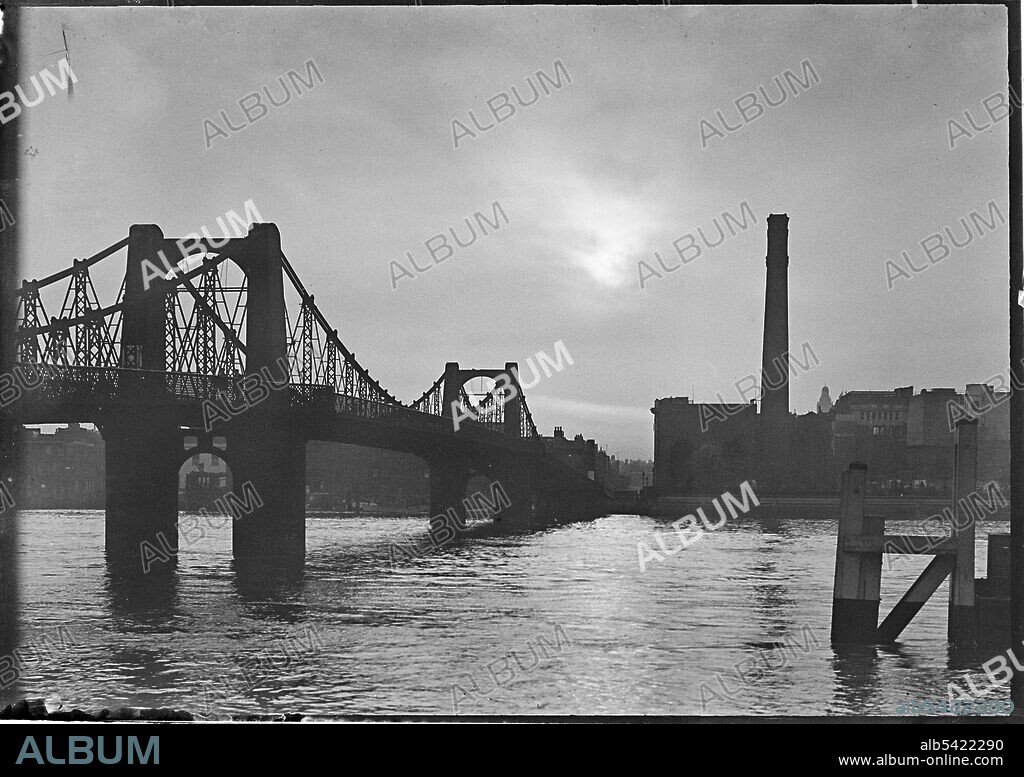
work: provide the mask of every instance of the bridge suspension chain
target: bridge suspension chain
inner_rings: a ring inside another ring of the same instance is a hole
[[[318,330],[317,335],[322,334],[326,342],[333,344],[333,349],[319,348],[324,362],[318,367],[308,369],[309,375],[323,381],[323,385],[338,385],[337,379],[332,382],[327,376],[341,374],[345,395],[388,405],[402,406],[401,402],[380,385],[357,361],[354,354],[347,349],[338,336],[338,331],[332,327],[316,305],[313,296],[308,293],[286,256],[281,253],[282,266],[294,289],[299,296],[303,306],[299,318],[303,326],[302,333],[297,332],[291,337],[294,344],[298,336],[307,338],[306,342],[313,342],[313,330]],[[292,362],[300,376],[304,374],[305,364],[300,360]],[[309,334],[305,334],[305,330],[311,330]]]
[[[64,365],[105,366],[115,361],[120,330],[120,317],[113,314],[108,322],[99,312],[103,309],[90,275],[90,267],[104,257],[102,252],[88,260],[74,260],[72,266],[41,281],[24,281],[16,294],[18,298],[18,358],[21,363],[51,362]],[[66,288],[58,317],[49,318],[39,290],[65,278],[71,278]],[[67,322],[78,321],[81,326],[74,327]]]
[[[65,278],[71,277],[77,268],[81,267],[88,268],[124,248],[128,245],[129,239],[126,237],[92,256],[76,263],[69,267],[52,274],[40,280],[23,281],[22,286],[14,292],[15,296],[23,296],[29,293],[32,288],[37,291]]]
[[[126,238],[87,259],[73,262],[72,266],[39,280],[24,280],[15,294],[19,299],[17,340],[20,360],[29,362],[42,359],[58,358],[61,364],[75,363],[81,366],[120,366],[119,352],[122,313],[127,303],[125,299],[126,279],[122,280],[116,301],[108,306],[101,306],[88,270],[95,264],[128,245]],[[66,278],[71,278],[61,309],[60,317],[47,318],[39,290]],[[193,293],[189,280],[204,271],[206,265],[186,273],[176,274],[174,278],[153,283],[144,294],[174,294],[174,287],[183,285]],[[213,260],[217,265],[230,257],[222,253]],[[68,360],[66,350],[72,348],[73,358]]]
[[[501,402],[495,393],[490,393],[485,396],[476,412],[480,421],[498,428],[503,427],[505,418],[505,407],[513,403],[519,407],[520,425],[518,433],[521,438],[531,438],[540,436],[532,417],[521,388],[516,384],[517,390],[517,396],[510,401]]]
[[[442,406],[443,398],[443,384],[445,376],[443,372],[437,380],[416,400],[410,406],[412,409],[434,415],[443,415],[443,410]]]

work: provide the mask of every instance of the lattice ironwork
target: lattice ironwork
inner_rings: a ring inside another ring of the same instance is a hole
[[[76,365],[85,367],[116,365],[119,346],[121,310],[124,287],[122,283],[117,299],[107,307],[101,303],[90,274],[90,267],[126,245],[126,239],[88,259],[72,261],[72,266],[39,281],[24,281],[17,293],[18,362],[30,364]],[[48,316],[41,292],[45,288],[51,294],[60,291],[59,282],[68,280],[57,316]]]
[[[124,384],[122,378],[130,369],[135,385],[163,385],[165,394],[183,399],[214,395],[225,382],[245,374],[245,327],[248,296],[245,275],[239,270],[242,280],[233,285],[227,281],[229,255],[212,250],[203,250],[202,266],[176,269],[170,278],[153,282],[144,294],[161,295],[165,330],[165,372],[140,371],[137,351],[123,364],[121,356],[122,320],[125,307],[125,279],[113,301],[101,302],[90,269],[128,245],[127,237],[87,259],[72,261],[72,265],[41,280],[24,281],[18,292],[17,360],[24,368],[41,370],[40,378],[56,396],[62,390],[74,395],[102,397],[103,391],[117,391]],[[449,415],[451,410],[443,407],[444,378],[442,374],[418,400],[406,407],[380,385],[344,345],[282,253],[281,266],[299,300],[293,327],[285,310],[290,379],[295,402],[330,402],[335,411],[371,418],[387,417],[442,431],[448,426],[430,418]],[[478,417],[472,424],[479,430],[505,431],[506,405],[491,395],[473,398],[461,386],[459,396],[464,408]],[[514,399],[521,419],[519,437],[539,436],[522,392]],[[43,300],[47,296],[57,316],[50,316]]]
[[[27,329],[34,330],[42,326],[47,319],[45,311],[36,284],[25,281],[22,288],[23,292],[20,298],[17,316],[19,329]],[[40,336],[33,336],[20,342],[18,348],[18,358],[20,362],[29,363],[36,363],[40,361]],[[43,347],[45,350],[45,338]]]
[[[282,266],[300,301],[300,309],[289,337],[289,358],[292,380],[308,393],[315,387],[334,387],[338,394],[354,400],[398,407],[403,405],[374,380],[339,339],[337,330],[331,327],[316,305],[314,297],[308,293],[286,257],[281,254]]]
[[[520,389],[514,399],[501,402],[497,393],[490,393],[483,397],[475,413],[479,416],[479,421],[498,431],[505,431],[506,406],[518,406],[520,419],[518,436],[525,438],[538,437],[539,433]]]
[[[443,408],[443,387],[445,374],[443,374],[434,382],[432,386],[425,391],[421,397],[412,403],[409,407],[417,411],[434,415],[444,415]]]
[[[226,257],[207,254],[200,268],[177,276],[162,289],[165,294],[165,350],[167,369],[172,372],[220,376],[236,376],[244,374],[245,315],[247,299],[247,282],[243,274],[237,286],[223,282],[226,275]],[[196,277],[198,284],[192,283],[192,277]]]

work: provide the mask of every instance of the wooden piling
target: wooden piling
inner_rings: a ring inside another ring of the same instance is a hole
[[[976,419],[958,421],[956,426],[953,504],[954,523],[953,536],[956,547],[955,565],[951,577],[947,636],[950,641],[958,645],[968,645],[974,642],[976,634],[975,609],[975,555],[976,513],[967,496],[977,489],[977,432],[978,424]]]
[[[1001,533],[990,533],[988,537],[987,556],[987,580],[992,581],[1008,582],[1010,575],[1010,535]]]
[[[978,616],[975,587],[975,542],[977,511],[971,498],[976,498],[977,452],[977,420],[963,420],[956,427],[952,532],[950,536],[884,535],[884,518],[863,515],[865,500],[866,465],[854,462],[843,476],[836,558],[831,636],[833,643],[868,644],[894,642],[947,576],[951,577],[948,624],[948,639],[959,647],[976,644]],[[884,553],[909,554],[928,554],[936,556],[880,625],[878,625],[882,557]],[[999,560],[992,565],[995,579],[1005,572],[1006,565],[997,545],[990,548],[990,556]]]
[[[878,619],[882,559],[881,540],[884,533],[884,519],[873,516],[864,516],[865,490],[867,467],[864,463],[854,462],[843,475],[837,545],[831,632],[832,643],[869,644],[874,642]],[[853,551],[847,550],[847,542],[866,535],[879,544],[878,552]]]

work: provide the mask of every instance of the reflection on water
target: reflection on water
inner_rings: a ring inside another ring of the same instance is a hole
[[[23,512],[20,526],[21,624],[25,641],[67,625],[75,643],[22,662],[22,687],[2,690],[3,703],[22,696],[59,697],[67,707],[162,706],[230,714],[297,712],[326,716],[350,713],[453,713],[484,714],[702,714],[719,715],[891,715],[905,699],[946,699],[946,684],[970,672],[981,682],[981,664],[1000,651],[952,651],[945,642],[947,585],[943,585],[894,647],[833,650],[828,643],[836,528],[834,521],[761,520],[744,515],[664,561],[638,566],[637,542],[670,522],[637,516],[616,516],[529,533],[481,527],[432,552],[391,565],[390,543],[428,546],[425,518],[308,518],[306,566],[239,565],[231,559],[230,524],[180,552],[178,564],[156,564],[146,575],[127,575],[108,564],[104,553],[102,512]],[[903,558],[883,575],[883,614],[927,564],[927,558]],[[978,569],[984,575],[986,532],[1007,532],[1006,522],[990,522],[979,532]],[[916,533],[920,527],[891,521],[888,532]],[[570,641],[548,650],[560,628]]]
[[[111,614],[124,622],[156,625],[167,621],[173,616],[177,603],[177,571],[171,563],[154,564],[147,574],[142,574],[137,563],[122,570],[104,554],[106,567],[103,578],[105,598]]]

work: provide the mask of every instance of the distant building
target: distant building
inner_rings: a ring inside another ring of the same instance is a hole
[[[413,455],[335,443],[311,441],[307,445],[307,501],[311,507],[337,509],[367,503],[397,507],[417,507],[429,502],[429,477],[426,463]],[[105,447],[100,431],[72,424],[48,434],[34,428],[22,427],[19,440],[20,482],[16,487],[15,502],[26,509],[103,509],[105,504]],[[184,511],[203,509],[215,510],[215,500],[234,487],[231,471],[223,460],[208,453],[199,453],[186,459],[179,472],[179,508]]]
[[[17,488],[16,502],[26,509],[103,509],[105,497],[104,443],[98,430],[82,428],[80,424],[72,423],[49,434],[33,428],[22,427],[19,443],[21,481]]]
[[[909,470],[908,478],[914,490],[924,493],[943,494],[950,492],[953,481],[954,449],[954,436],[949,426],[947,405],[951,402],[959,403],[961,399],[953,388],[939,388],[928,390],[923,390],[910,401],[907,432],[907,447]]]
[[[714,494],[753,479],[766,494],[836,493],[843,471],[855,460],[868,465],[868,489],[871,493],[943,495],[952,489],[954,449],[951,408],[960,408],[959,416],[978,417],[978,482],[1009,483],[1009,395],[981,384],[968,384],[963,395],[951,388],[925,389],[915,396],[913,385],[882,391],[848,391],[833,402],[825,386],[813,412],[798,416],[789,412],[788,380],[793,368],[788,349],[788,218],[774,213],[768,217],[768,245],[760,401],[747,406],[697,403],[686,397],[659,398],[654,402],[654,487],[658,495]]]
[[[224,460],[209,453],[199,453],[188,458],[182,466],[179,472],[179,492],[184,491],[186,487],[187,477],[190,473],[198,472],[202,471],[207,473],[228,474],[229,476],[228,468]]]
[[[619,461],[619,485],[613,490],[628,490],[638,492],[653,484],[654,462],[649,460],[634,459],[627,459]]]
[[[605,450],[600,449],[596,441],[592,439],[586,439],[579,433],[571,440],[567,439],[562,426],[557,426],[551,437],[544,437],[545,451],[587,477],[603,484],[610,490],[629,490],[629,480],[621,474],[622,463],[613,456],[609,456]]]
[[[392,508],[419,507],[429,504],[429,472],[426,462],[411,454],[323,441],[309,441],[306,448],[307,505],[313,508],[328,509],[357,508],[361,505]]]
[[[978,418],[978,483],[996,481],[1008,488],[1009,482],[1010,427],[1009,413],[1010,405],[1010,392],[998,392],[986,384],[967,384],[962,400],[964,410],[970,415]]]
[[[774,485],[775,492],[790,494],[814,494],[831,493],[838,488],[839,480],[834,471],[834,459],[831,454],[832,438],[832,415],[809,412],[802,415],[792,415],[783,430],[783,441],[775,455],[774,480],[767,481],[767,485]]]
[[[757,409],[753,402],[745,406],[693,403],[689,397],[670,397],[656,400],[653,408],[655,445],[654,482],[660,495],[677,495],[695,493],[709,493],[723,490],[747,479],[755,456]]]
[[[234,488],[227,466],[223,460],[208,453],[201,453],[190,457],[179,471],[179,509],[186,511],[196,511],[202,509],[213,512],[219,509],[214,503]]]
[[[913,394],[913,386],[886,391],[850,391],[839,396],[832,411],[832,430],[831,453],[834,461],[833,479],[836,483],[851,462],[858,461],[868,465],[868,481],[875,489],[893,489],[898,487],[897,481],[908,479],[907,436],[909,409]]]
[[[752,408],[744,422],[740,414],[723,421],[711,420],[701,433],[699,415],[724,406],[693,403],[686,397],[661,399],[655,402],[655,483],[661,495],[713,493],[724,480],[755,478],[777,493],[827,493],[837,490],[842,473],[854,460],[867,464],[869,493],[935,495],[949,495],[953,488],[954,434],[950,427],[951,417],[973,416],[978,419],[977,482],[981,484],[992,481],[1009,486],[1009,395],[984,384],[968,384],[963,394],[951,388],[926,389],[915,395],[911,386],[885,391],[850,391],[838,396],[830,412],[790,416],[775,434],[771,451],[751,455],[751,439],[757,438],[760,420]],[[964,410],[960,415],[950,413],[951,404]],[[762,462],[772,456],[775,460],[770,468]]]
[[[697,403],[686,397],[657,398],[654,405],[655,461],[654,487],[659,495],[714,493],[736,487],[740,482],[753,480],[770,493],[815,493],[830,488],[828,466],[829,416],[793,416],[789,409],[789,384],[792,366],[789,349],[788,306],[788,215],[770,214],[768,220],[764,321],[759,401],[736,405]]]
[[[568,440],[564,435],[563,427],[555,427],[552,437],[544,437],[546,452],[585,475],[591,479],[596,479],[598,467],[596,441],[584,439],[581,434],[577,434],[573,440]]]

